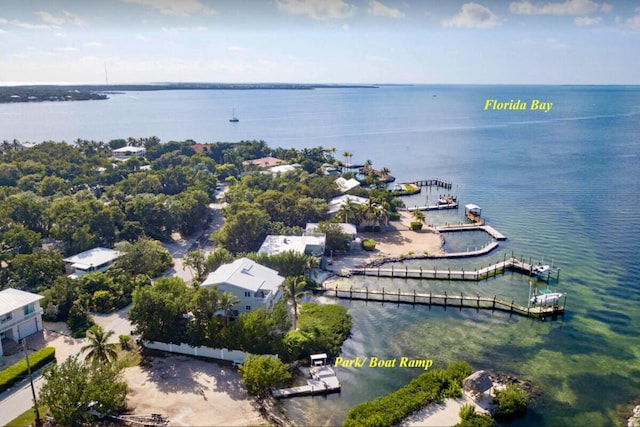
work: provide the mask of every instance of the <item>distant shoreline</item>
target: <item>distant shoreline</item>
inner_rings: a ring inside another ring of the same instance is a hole
[[[282,83],[160,83],[156,84],[120,84],[88,85],[34,85],[0,86],[0,103],[44,102],[49,101],[57,102],[89,100],[101,100],[108,99],[107,94],[131,91],[194,90],[301,90],[354,88],[363,89],[374,89],[380,87],[373,85],[341,84],[304,84]]]

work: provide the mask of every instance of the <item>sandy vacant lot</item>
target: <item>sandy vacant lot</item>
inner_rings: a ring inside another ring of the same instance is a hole
[[[222,426],[266,425],[267,421],[262,417],[240,381],[240,377],[234,368],[183,356],[172,355],[165,357],[150,357],[147,365],[125,369],[124,378],[130,389],[127,401],[131,415],[141,415],[158,413],[168,418],[171,426],[195,426],[199,425]]]

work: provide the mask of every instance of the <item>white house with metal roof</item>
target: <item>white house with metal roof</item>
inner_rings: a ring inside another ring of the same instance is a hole
[[[112,152],[113,157],[117,160],[123,161],[127,160],[132,157],[143,157],[145,154],[145,147],[140,147],[127,146],[116,149],[113,149]]]
[[[111,249],[101,247],[97,247],[64,259],[67,269],[70,274],[69,277],[76,278],[81,275],[93,272],[104,272],[121,254],[121,252]]]
[[[201,286],[206,287],[217,286],[219,292],[229,292],[240,300],[233,308],[239,312],[248,312],[259,307],[270,309],[282,296],[281,286],[285,278],[279,275],[277,271],[261,265],[247,258],[243,257],[229,264],[222,265],[215,271],[209,274]]]
[[[44,297],[40,295],[11,288],[0,291],[0,357],[4,355],[3,346],[11,341],[18,343],[21,339],[33,334],[43,329],[42,318],[42,310],[40,306],[40,302]]]
[[[343,205],[347,203],[348,199],[351,203],[360,205],[368,203],[369,199],[363,197],[352,195],[345,194],[334,198],[330,200],[329,205],[329,214],[334,215],[338,212]]]

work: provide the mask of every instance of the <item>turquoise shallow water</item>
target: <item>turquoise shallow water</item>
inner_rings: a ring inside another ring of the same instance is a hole
[[[475,367],[504,370],[532,381],[543,391],[540,400],[517,425],[611,425],[617,421],[616,411],[640,398],[640,338],[636,326],[640,318],[640,268],[637,261],[640,250],[640,87],[503,86],[410,86],[373,89],[344,89],[305,91],[250,91],[126,93],[104,102],[0,105],[0,138],[42,140],[108,139],[121,137],[158,135],[162,140],[191,138],[203,142],[263,139],[272,146],[335,147],[337,158],[346,149],[354,154],[353,161],[372,160],[374,167],[389,167],[399,181],[436,177],[450,179],[461,202],[481,205],[486,221],[509,238],[496,251],[479,259],[438,261],[438,267],[480,268],[514,254],[561,266],[560,282],[553,287],[567,294],[567,315],[555,322],[526,319],[499,312],[340,302],[349,307],[354,320],[353,336],[343,346],[343,356],[414,357],[433,359],[435,368],[463,358]],[[351,406],[390,392],[421,373],[407,368],[384,369],[337,369],[344,391],[326,398],[297,398],[283,403],[287,413],[300,425],[339,425]],[[478,283],[353,278],[353,285],[397,289],[468,291],[526,302],[528,291],[527,279],[515,273]],[[485,100],[548,100],[555,104],[549,113],[530,111],[484,111]],[[427,213],[429,223],[461,222],[463,210]],[[450,240],[451,249],[482,244],[484,235]],[[423,204],[429,192],[406,199],[407,205]],[[433,261],[410,261],[407,265],[432,268]],[[228,124],[231,108],[235,107],[240,123]]]

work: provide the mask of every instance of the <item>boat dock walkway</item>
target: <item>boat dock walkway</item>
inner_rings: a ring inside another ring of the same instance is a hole
[[[498,310],[529,317],[544,319],[549,316],[554,317],[565,312],[565,305],[539,306],[528,307],[499,299],[495,296],[491,297],[485,297],[478,295],[450,294],[446,293],[441,294],[409,292],[390,292],[383,289],[381,291],[365,289],[354,289],[342,290],[337,288],[332,290],[326,289],[324,295],[342,299],[369,301],[373,302],[420,305],[468,308]]]
[[[406,265],[402,268],[394,267],[393,264],[390,268],[374,267],[363,267],[353,268],[347,271],[351,275],[359,275],[381,277],[421,279],[451,280],[474,281],[485,280],[498,275],[503,274],[507,271],[513,271],[530,276],[533,274],[533,269],[534,265],[512,257],[480,269],[471,270],[465,271],[464,269],[460,270],[442,269],[424,269],[421,267],[418,269],[409,269]],[[545,278],[548,282],[551,278],[551,270],[548,274],[549,275]],[[559,270],[556,270],[557,276],[557,280],[559,280]],[[497,246],[497,242],[492,243]]]
[[[335,372],[330,366],[323,365],[321,366],[313,366],[309,368],[311,378],[307,380],[307,384],[300,386],[282,389],[273,390],[272,395],[276,398],[287,398],[299,396],[306,396],[321,395],[340,392],[341,386]]]
[[[494,239],[502,241],[508,239],[503,234],[499,232],[491,226],[483,224],[472,223],[472,224],[447,225],[435,227],[436,230],[440,232],[468,231],[480,230],[484,231],[494,238]]]
[[[458,205],[457,201],[452,203],[441,204],[433,205],[419,206],[409,207],[405,209],[406,211],[411,212],[418,210],[423,211],[439,210],[448,209],[457,209],[459,205]]]
[[[433,178],[431,179],[420,179],[410,182],[410,183],[420,187],[431,186],[442,187],[440,188],[451,189],[452,187],[452,183],[448,181],[438,178]]]

